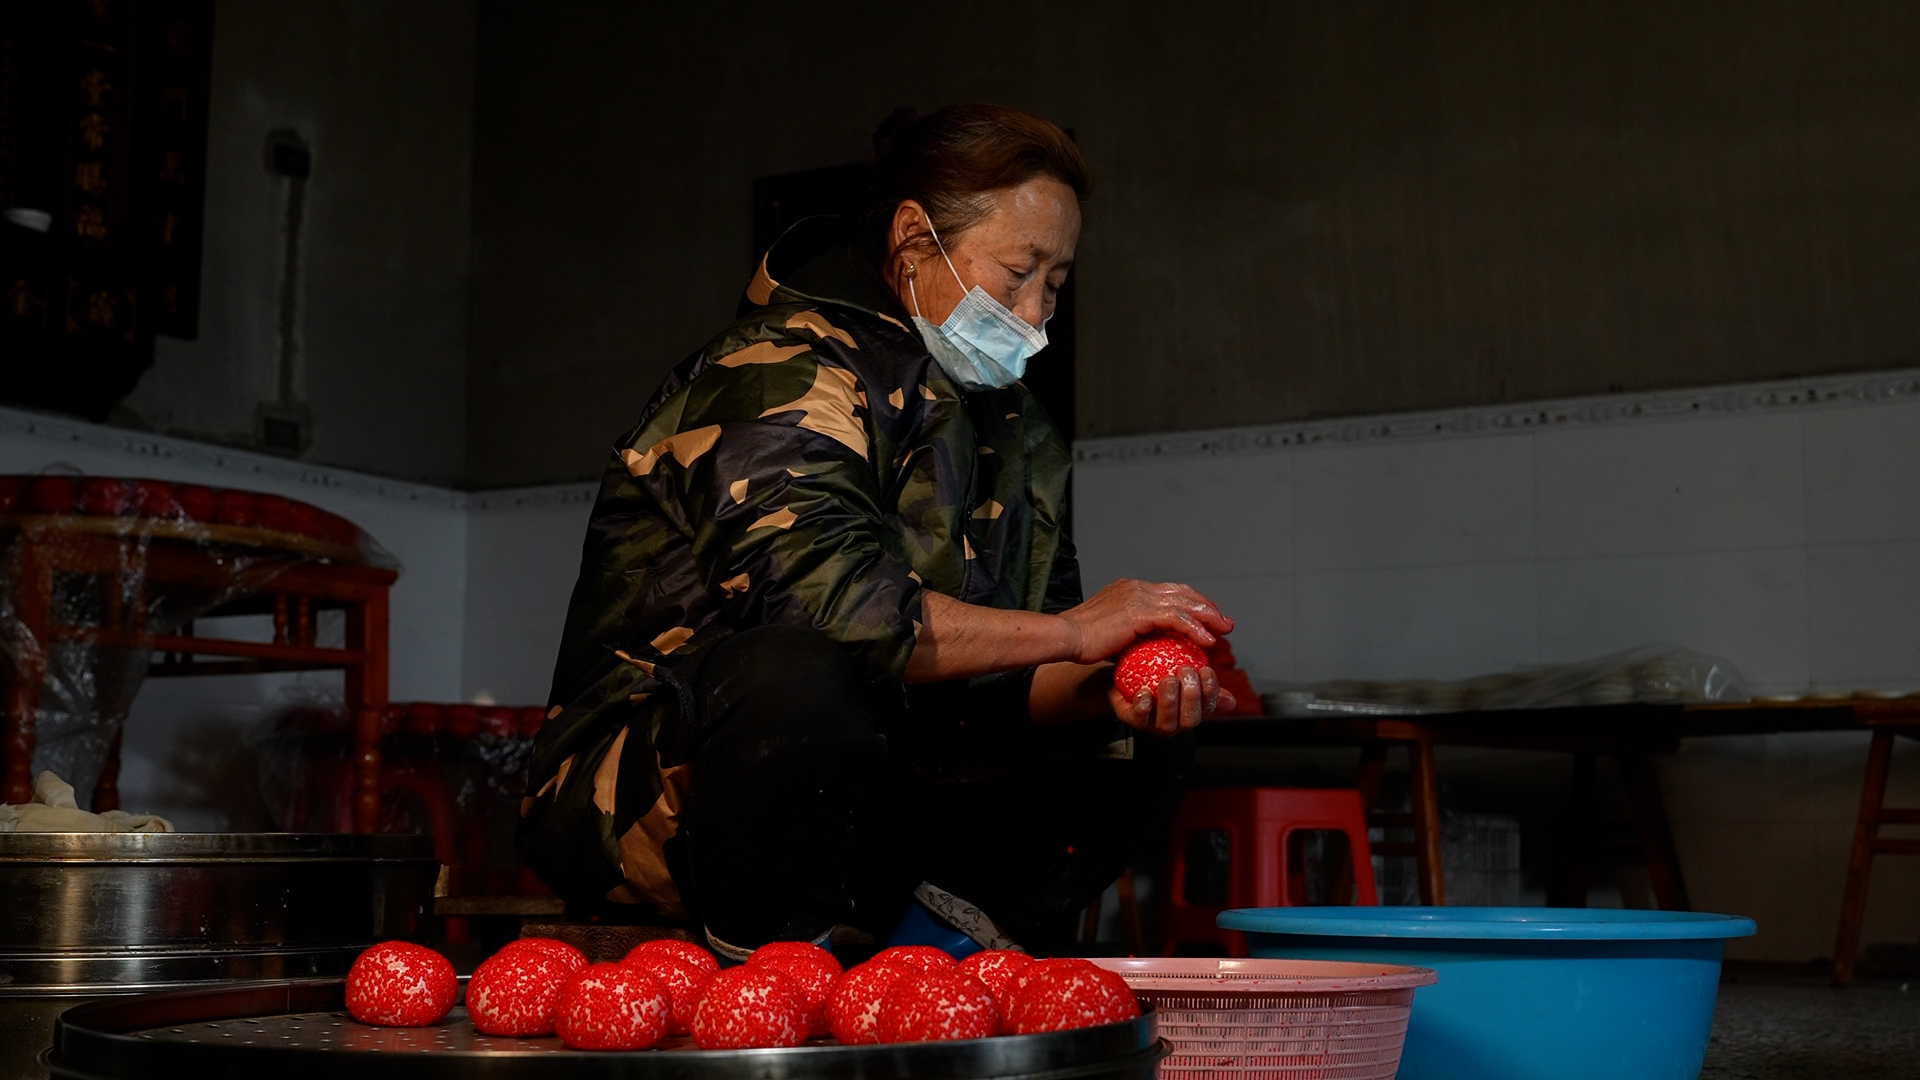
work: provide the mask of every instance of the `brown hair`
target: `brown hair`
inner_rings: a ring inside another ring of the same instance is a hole
[[[1044,176],[1065,183],[1083,203],[1091,193],[1091,179],[1084,159],[1070,137],[1052,122],[1009,108],[987,104],[948,105],[923,117],[903,107],[884,120],[873,136],[876,158],[873,182],[861,223],[861,236],[872,255],[884,265],[889,255],[888,235],[896,208],[909,198],[925,208],[943,242],[950,244],[991,213],[991,193]]]

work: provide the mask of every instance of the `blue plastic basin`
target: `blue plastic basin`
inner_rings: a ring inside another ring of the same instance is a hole
[[[1299,907],[1231,910],[1217,918],[1219,927],[1245,931],[1253,957],[1360,961],[1428,967],[1440,975],[1437,984],[1417,990],[1398,1077],[1410,1080],[1694,1080],[1701,1070],[1711,1027],[1725,939],[1753,935],[1757,926],[1747,917],[1703,913],[1599,909],[1399,907]]]

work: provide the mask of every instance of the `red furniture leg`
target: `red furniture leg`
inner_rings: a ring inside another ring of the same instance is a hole
[[[1891,730],[1876,730],[1872,736],[1845,884],[1841,913],[1832,962],[1832,985],[1844,988],[1851,983],[1858,956],[1873,859],[1876,851],[1895,736]]]
[[[1444,887],[1441,824],[1434,750],[1432,739],[1424,734],[1408,744],[1410,787],[1419,896],[1423,905],[1435,906],[1444,905]]]
[[[353,719],[354,744],[354,787],[353,810],[354,831],[361,833],[376,833],[379,823],[381,791],[380,723],[388,698],[388,597],[385,589],[373,591],[347,609],[346,646],[363,654],[362,660],[346,669],[346,705]]]

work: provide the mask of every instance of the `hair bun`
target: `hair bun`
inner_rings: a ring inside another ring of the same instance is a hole
[[[910,106],[903,106],[897,108],[880,123],[873,133],[872,139],[876,160],[885,160],[898,142],[900,137],[920,119],[918,112]]]

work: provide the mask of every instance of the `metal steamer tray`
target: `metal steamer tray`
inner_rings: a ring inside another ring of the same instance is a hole
[[[359,951],[378,941],[417,933],[439,868],[427,836],[246,833],[217,834],[0,833],[0,1057],[0,1080],[41,1076],[34,1059],[50,1043],[56,1014],[68,1007],[97,997],[193,987],[221,980],[254,980],[343,975]]]
[[[101,834],[92,833],[0,833],[0,987],[39,995],[121,993],[216,979],[255,979],[343,973],[353,956],[374,941],[410,933],[422,917],[438,867],[427,836],[246,833]]]
[[[971,1080],[975,1078],[1151,1080],[1167,1045],[1157,1037],[1151,1008],[1137,1020],[1074,1031],[950,1042],[855,1046],[819,1042],[783,1049],[699,1051],[682,1038],[659,1050],[620,1053],[569,1051],[555,1038],[526,1039],[492,1038],[476,1034],[461,1007],[437,1025],[423,1028],[389,1028],[358,1024],[344,1013],[344,980],[281,981],[104,1000],[70,1010],[60,1018],[47,1063],[53,1078],[104,1080],[166,1075],[212,1078],[273,1076],[274,1080],[302,1080],[351,1076],[358,1080],[413,1080],[645,1078],[649,1080],[808,1080],[832,1077],[865,1080]]]

